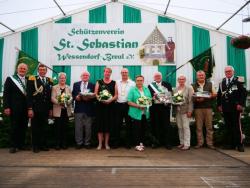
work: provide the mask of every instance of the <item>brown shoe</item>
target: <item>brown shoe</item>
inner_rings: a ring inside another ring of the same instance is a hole
[[[188,150],[190,150],[190,147],[188,146],[184,146],[180,149],[183,151]]]
[[[197,145],[193,148],[198,149],[202,148],[202,145]]]
[[[212,145],[211,145],[206,146],[210,149],[215,150],[216,148]]]

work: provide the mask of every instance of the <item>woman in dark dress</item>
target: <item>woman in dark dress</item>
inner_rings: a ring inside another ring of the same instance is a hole
[[[112,71],[111,69],[106,67],[104,70],[104,78],[100,80],[97,81],[95,88],[95,93],[98,100],[99,101],[97,105],[96,114],[96,119],[98,134],[98,140],[99,144],[98,145],[97,150],[101,150],[103,141],[104,140],[106,150],[110,149],[109,143],[110,131],[111,126],[112,128],[112,124],[114,121],[114,102],[116,101],[117,97],[117,88],[116,83],[115,81],[110,79],[110,78]],[[111,94],[110,98],[102,101],[101,97],[100,92],[104,91],[105,90],[110,94]]]

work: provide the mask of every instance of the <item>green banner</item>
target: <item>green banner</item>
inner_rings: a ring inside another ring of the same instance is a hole
[[[20,50],[19,51],[18,59],[17,62],[15,71],[17,68],[17,67],[20,63],[24,63],[28,65],[28,70],[27,75],[33,75],[35,73],[35,69],[36,70],[39,63],[38,61],[30,56],[24,52]]]
[[[208,78],[212,77],[213,69],[213,68],[215,65],[215,63],[211,48],[209,48],[209,49],[203,52],[195,57],[189,61],[192,65],[195,71],[203,70],[206,74],[206,78]]]

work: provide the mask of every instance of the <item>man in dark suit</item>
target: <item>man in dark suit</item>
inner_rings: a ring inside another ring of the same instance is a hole
[[[217,95],[217,102],[218,110],[223,113],[225,124],[227,131],[227,136],[226,134],[227,140],[227,147],[230,147],[230,149],[235,149],[237,146],[237,150],[244,153],[244,147],[243,143],[242,130],[240,121],[240,117],[243,110],[243,106],[245,105],[245,91],[246,91],[242,84],[239,80],[238,77],[234,76],[234,70],[232,66],[228,66],[226,67],[225,68],[225,74],[226,78],[223,78],[222,82],[220,83],[219,88]]]
[[[28,119],[27,114],[26,91],[26,85],[27,81],[26,74],[28,70],[28,66],[24,63],[20,63],[17,68],[17,74],[7,77],[6,81],[4,85],[3,102],[4,114],[8,116],[10,116],[11,127],[10,128],[10,148],[9,152],[11,153],[15,153],[18,149],[23,149],[24,144],[25,140],[25,135],[27,127]]]
[[[74,83],[73,88],[72,95],[75,102],[74,115],[75,113],[75,133],[76,149],[80,149],[84,146],[85,148],[90,149],[91,145],[91,135],[94,112],[94,106],[95,96],[94,91],[95,85],[89,82],[90,74],[88,71],[84,71],[81,75],[81,81]],[[83,131],[85,134],[84,133],[85,136],[83,141]]]
[[[162,73],[158,72],[154,74],[154,82],[149,85],[149,89],[153,98],[153,104],[150,109],[150,114],[151,118],[153,135],[154,135],[158,142],[158,144],[164,145],[167,149],[172,149],[172,128],[170,124],[170,104],[165,103],[166,101],[164,102],[161,97],[169,95],[170,98],[172,92],[172,88],[171,84],[166,82],[162,81]],[[155,144],[153,144],[152,147],[155,147]]]
[[[33,151],[35,153],[39,152],[40,150],[47,151],[48,151],[47,144],[46,146],[45,132],[45,128],[48,122],[48,118],[52,116],[52,112],[51,91],[53,83],[51,78],[45,76],[47,72],[47,67],[41,63],[38,67],[38,74],[40,75],[34,76],[30,76],[27,85],[27,95],[28,113],[28,117],[31,118],[32,135],[32,139]]]

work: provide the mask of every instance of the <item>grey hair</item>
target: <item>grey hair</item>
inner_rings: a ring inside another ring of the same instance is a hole
[[[66,79],[67,76],[66,73],[62,72],[58,73],[58,78],[59,78],[63,75],[64,75]]]
[[[156,72],[155,71],[154,76],[159,75],[162,77],[162,73],[160,72]]]
[[[84,70],[81,75],[81,76],[86,73],[90,76],[90,73],[86,70]]]
[[[224,70],[227,68],[229,68],[233,70],[234,72],[234,67],[229,65],[225,67]]]
[[[18,64],[17,68],[18,70],[21,66],[25,65],[28,70],[28,65],[24,63],[20,63],[21,64]]]
[[[186,76],[184,74],[180,74],[177,79],[181,78],[179,77],[184,77],[186,80]]]

